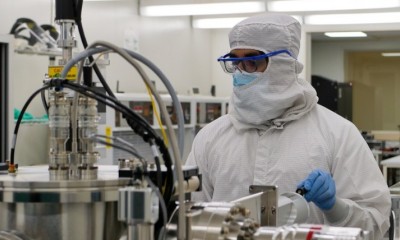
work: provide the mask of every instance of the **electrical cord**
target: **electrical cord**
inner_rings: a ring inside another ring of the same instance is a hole
[[[174,108],[177,115],[178,133],[179,148],[181,156],[183,155],[185,141],[184,140],[185,136],[184,131],[184,117],[182,107],[178,98],[176,94],[175,90],[168,79],[163,73],[156,65],[146,58],[138,53],[135,52],[127,49],[123,49],[128,52],[129,55],[138,61],[142,63],[154,72],[163,83],[171,97]]]
[[[174,188],[174,179],[172,165],[172,161],[168,154],[168,158],[165,158],[163,155],[164,162],[167,169],[167,173],[165,185],[164,194],[164,199],[166,203],[169,203],[172,197],[173,192]],[[156,140],[155,138],[156,145],[158,145],[160,150],[160,152],[168,152],[168,150],[164,144],[163,140],[161,138],[157,138]]]
[[[141,62],[152,70],[162,81],[166,87],[173,101],[175,111],[177,115],[178,121],[178,130],[179,148],[181,155],[183,154],[184,144],[184,123],[183,112],[179,100],[176,95],[175,91],[170,83],[166,77],[159,68],[150,61],[139,54],[129,50],[124,49],[130,56],[136,59]],[[97,47],[95,48],[88,48],[85,50],[72,57],[70,61],[66,63],[61,74],[62,77],[65,77],[71,67],[81,60],[89,56],[110,50],[108,48],[102,47]]]
[[[156,224],[156,231],[159,235],[158,239],[162,238],[160,239],[165,239],[166,235],[165,236],[166,232],[165,229],[163,232],[163,226],[166,226],[167,220],[167,208],[163,197],[160,193],[160,190],[154,184],[149,177],[147,173],[147,171],[145,171],[145,178],[150,187],[151,187],[156,194],[159,199],[159,205],[161,210],[158,215],[161,215],[161,220],[160,218],[157,222],[162,224]],[[98,138],[100,136],[96,135],[92,135],[91,139],[106,146],[110,146],[127,152],[131,154],[143,162],[145,162],[143,157],[138,154],[135,150],[136,149],[131,150],[131,146],[125,147],[120,145],[107,142]],[[100,137],[105,137],[109,137],[103,135]]]
[[[14,131],[11,149],[10,152],[10,161],[9,172],[15,172],[14,165],[15,167],[14,161],[16,149],[16,145],[17,137],[20,125],[22,121],[23,116],[25,113],[28,107],[34,98],[41,92],[53,86],[49,85],[46,85],[48,86],[44,86],[34,92],[28,99],[21,110],[20,114],[18,118],[15,126]]]
[[[90,45],[88,48],[92,48],[98,46],[103,46],[114,51],[131,64],[138,72],[142,78],[145,82],[146,86],[150,88],[150,89],[157,101],[160,107],[160,109],[165,119],[166,123],[170,129],[169,134],[170,138],[174,137],[173,127],[164,103],[159,95],[156,91],[154,86],[150,80],[147,75],[138,63],[134,60],[130,56],[127,52],[116,46],[110,43],[109,43],[102,41],[97,41]],[[176,144],[172,144],[173,151],[175,155],[178,155],[177,152],[178,153]],[[180,159],[180,156],[174,156],[177,158],[175,159]]]
[[[93,90],[89,89],[85,86],[78,85],[71,83],[68,81],[63,81],[58,79],[56,80],[52,80],[45,86],[41,88],[31,95],[28,100],[23,107],[21,111],[21,114],[18,119],[15,127],[13,139],[13,145],[11,149],[10,160],[10,164],[13,168],[14,164],[14,161],[16,149],[16,141],[18,132],[22,119],[22,117],[26,110],[29,105],[36,95],[41,92],[45,90],[54,86],[59,90],[64,86],[71,89],[93,98],[110,106],[124,113],[127,109],[129,111],[131,110],[118,102],[116,102],[120,104],[119,106],[115,106],[103,99],[107,98],[114,99],[103,94],[102,99],[98,97],[93,94],[88,93],[89,91],[93,92],[97,94],[101,94],[103,93],[97,93]],[[136,114],[131,111],[130,113],[126,112],[125,114],[129,116]],[[84,89],[79,89],[79,87],[82,88]],[[66,85],[61,85],[63,83]],[[121,108],[121,106],[126,108]],[[69,84],[73,86],[69,86]],[[142,122],[146,123],[145,121]],[[168,184],[172,185],[171,183]],[[151,127],[150,128],[152,131]],[[168,199],[170,198],[165,198]]]
[[[99,46],[103,46],[113,50],[130,63],[136,69],[152,92],[158,103],[160,107],[161,112],[164,117],[168,131],[171,142],[171,146],[175,157],[175,167],[178,185],[178,195],[179,205],[183,206],[184,202],[183,171],[182,173],[181,158],[174,131],[168,112],[166,109],[165,105],[160,96],[155,89],[154,85],[152,83],[148,78],[146,74],[140,66],[133,59],[126,51],[121,49],[113,44],[102,41],[97,41],[92,44],[88,48]],[[185,214],[184,210],[180,210],[178,216],[178,220],[180,228],[178,230],[178,239],[185,239]]]
[[[78,1],[73,0],[73,5],[75,13],[75,21],[78,27],[79,34],[84,48],[87,48],[88,45],[85,33],[83,27],[81,19],[81,15],[83,3],[83,0],[76,0]],[[115,98],[115,96],[111,89],[104,78],[99,69],[97,65],[98,64],[93,64],[93,68],[99,80],[103,86],[106,92],[111,96]],[[95,62],[92,56],[88,56],[90,63]]]
[[[48,113],[49,108],[48,103],[47,105],[45,93],[43,90],[41,93],[41,98],[43,106],[47,115],[49,115],[49,111]]]
[[[175,166],[176,174],[178,182],[178,194],[179,204],[183,205],[184,201],[183,174],[181,164],[181,160],[179,151],[173,129],[172,124],[167,111],[164,104],[159,95],[156,91],[154,85],[149,80],[146,75],[141,68],[130,56],[127,52],[111,44],[104,42],[97,42],[93,44],[87,49],[98,46],[106,46],[110,49],[114,50],[135,67],[139,72],[143,79],[149,87],[156,99],[160,107],[162,113],[165,119],[169,135],[171,141],[171,145],[175,158]],[[179,211],[178,221],[180,226],[180,229],[178,233],[178,239],[185,239],[185,233],[184,231],[185,227],[185,217],[183,209],[182,211]],[[81,60],[76,56],[69,61],[64,67],[61,76],[64,78],[70,67],[74,65],[77,61]],[[78,53],[79,57],[87,57],[89,53],[85,53],[79,54]]]
[[[69,68],[82,59],[86,58],[88,55],[92,55],[104,51],[108,50],[110,48],[103,48],[99,50],[93,50],[92,48],[88,48],[85,52],[82,52],[70,60],[65,66],[61,74],[61,76],[65,76],[65,75],[69,70]],[[147,84],[150,88],[155,96],[160,106],[160,109],[165,111],[162,111],[163,115],[167,122],[170,121],[165,105],[164,108],[162,107],[164,104],[155,90],[153,84],[148,79],[147,76],[140,67],[141,66],[136,66],[136,67],[141,74],[143,78],[148,80]],[[113,46],[112,50],[114,50],[130,62],[130,63],[135,64],[126,53],[119,48],[115,46]],[[170,128],[169,134],[174,136],[174,132],[170,132],[173,131],[172,124],[169,124]],[[177,154],[174,155],[178,159],[179,156],[176,156]],[[173,153],[177,153],[176,149]],[[171,145],[176,147],[176,142],[175,145]]]
[[[114,94],[104,78],[99,69],[96,63],[93,65],[93,69],[99,79],[105,90],[110,96],[115,97],[115,94]],[[86,41],[85,34],[81,22],[79,22],[77,23],[79,32],[84,46],[86,48],[88,45]],[[94,60],[92,56],[87,57],[89,58],[90,63],[94,62]]]
[[[82,79],[81,78],[81,75],[84,62],[84,58],[83,58],[80,60],[81,62],[78,74],[78,80]],[[133,124],[132,122],[128,121],[127,121],[129,125]],[[106,52],[110,52],[108,51],[104,51],[100,54],[104,54]],[[75,95],[74,102],[76,102],[76,98],[77,98]],[[94,64],[97,59],[93,62],[91,63]],[[143,139],[146,141],[147,141],[147,139]],[[125,115],[122,116],[125,118]],[[143,121],[147,121],[145,120],[143,119]],[[131,127],[133,128],[132,125]],[[138,116],[140,116],[139,114]]]
[[[159,156],[153,140],[149,140],[149,143],[153,152],[153,154],[156,166],[157,173],[156,177],[157,175],[156,181],[157,185],[161,191],[162,187],[162,179],[161,166]]]
[[[50,84],[36,91],[28,100],[25,104],[22,110],[16,125],[14,132],[13,148],[11,150],[11,155],[12,157],[11,162],[14,166],[14,158],[16,143],[17,135],[20,124],[22,120],[22,116],[33,99],[38,93],[52,87],[52,85]],[[81,21],[81,12],[82,8],[83,0],[72,1],[75,6],[75,12],[80,14],[76,14],[76,21],[83,44],[86,49],[87,44]],[[111,96],[115,98],[115,96],[107,84],[94,61],[92,56],[89,56],[89,60],[94,63],[93,67],[99,79],[107,93]],[[153,184],[149,178],[148,180],[149,183],[159,197],[162,211],[164,226],[166,225],[167,219],[167,212],[165,203],[160,193]],[[108,144],[113,145],[113,147],[119,148],[132,154],[138,154],[130,148],[126,148],[116,144],[111,144],[105,141],[96,138],[96,140],[103,144]],[[47,112],[48,114],[48,107],[43,94],[42,97],[43,104]],[[108,104],[108,106],[116,108],[120,107],[120,110],[127,110],[115,103],[117,105]],[[168,149],[164,147],[160,147],[160,151],[168,154]],[[131,118],[134,114],[125,111],[121,111]],[[159,139],[154,132],[156,143],[160,143]],[[93,96],[88,96],[93,98],[96,93],[92,90]],[[141,120],[141,127],[145,126]],[[76,91],[77,90],[70,86],[68,87]],[[100,98],[94,98],[97,100],[101,102]],[[141,133],[151,132],[153,131],[145,131]],[[81,94],[86,95],[91,95],[89,94],[85,94],[81,92]],[[102,102],[106,104],[106,101]],[[146,137],[142,136],[144,139]],[[78,6],[76,6],[77,2]]]
[[[136,127],[135,132],[139,133],[143,138],[151,139],[155,139],[155,142],[159,145],[160,151],[163,155],[164,162],[167,169],[166,185],[164,193],[164,200],[169,202],[171,198],[173,190],[173,183],[172,162],[170,158],[168,150],[163,143],[162,139],[160,139],[148,123],[138,115],[122,104],[117,100],[103,93],[94,90],[82,85],[76,84],[66,80],[56,79],[49,82],[50,85],[60,85],[61,82],[63,87],[69,88],[83,95],[94,98],[98,101],[103,103],[123,113],[124,115],[130,117],[126,120],[131,121],[129,120],[133,118],[135,122],[139,122],[139,126]],[[145,128],[150,131],[142,130],[137,130],[141,128]],[[148,135],[147,137],[142,134]],[[53,84],[54,81],[57,84]]]
[[[157,239],[160,239],[161,235],[163,240],[164,239],[166,238],[166,233],[165,228],[163,232],[163,226],[166,226],[167,222],[167,209],[166,204],[158,189],[147,175],[146,174],[145,178],[150,186],[157,195],[158,196],[161,210],[162,221],[161,219],[158,220],[162,222],[158,228],[159,228],[158,235],[159,235]],[[156,224],[156,226],[158,225],[160,224]]]
[[[101,139],[94,136],[89,139],[91,139],[96,142],[104,145],[107,146],[113,147],[124,151],[129,153],[135,157],[139,159],[144,159],[143,157],[136,152],[131,149],[127,147],[112,143],[106,141]]]
[[[131,119],[135,121],[135,125],[136,127],[138,122],[138,124],[146,130],[136,128],[139,134],[143,137],[148,138],[148,134],[150,133],[152,137],[158,138],[157,134],[143,117],[137,114],[114,98],[83,85],[76,84],[68,81],[64,81],[63,86],[71,89],[81,94],[95,99],[100,102],[117,109],[126,116],[131,118],[126,120],[129,121]]]
[[[111,139],[115,141],[119,142],[124,145],[128,147],[133,151],[137,153],[138,153],[137,149],[133,146],[134,145],[130,143],[121,138],[118,137],[108,136],[100,134],[94,134],[92,135],[99,138],[110,139]]]
[[[138,115],[132,111],[127,107],[115,99],[100,92],[98,92],[85,86],[72,83],[68,81],[64,81],[65,86],[79,93],[96,99],[96,100],[116,109],[117,110],[130,117],[126,120],[130,121],[133,116],[133,118],[137,117],[139,119],[135,119],[135,122],[141,122],[138,120],[142,120],[141,124],[151,132],[150,136],[144,136],[142,131],[136,129],[135,127],[134,131],[143,137],[149,139],[150,142],[154,138],[156,143],[159,147],[160,151],[163,155],[164,162],[167,169],[166,185],[164,193],[164,201],[169,202],[171,198],[173,190],[173,177],[172,162],[170,158],[168,150],[164,144],[163,140],[157,136],[157,135],[148,123]],[[111,100],[116,106],[103,99]]]
[[[65,77],[71,67],[75,65],[77,62],[81,61],[90,55],[92,55],[100,53],[107,51],[109,51],[109,49],[105,48],[99,48],[101,49],[96,48],[94,49],[88,49],[78,54],[69,61],[64,67],[61,73],[61,77]],[[127,122],[129,125],[133,123],[128,120],[127,121]],[[129,126],[132,128],[134,128],[134,126]],[[146,141],[147,141],[147,139],[143,139]],[[113,95],[108,94],[111,96]],[[125,117],[124,114],[123,116]]]
[[[154,111],[154,114],[158,123],[160,127],[161,133],[164,139],[165,144],[168,148],[168,138],[164,129],[164,127],[162,123],[161,119],[158,113],[156,104],[155,103],[154,99],[149,88],[149,87],[146,86],[146,89],[150,98],[151,103]]]
[[[85,86],[72,83],[68,81],[64,81],[64,86],[70,88],[75,91],[79,93],[95,99],[100,102],[105,104],[119,111],[128,116],[127,121],[131,121],[132,118],[135,118],[133,123],[131,123],[132,126],[136,124],[136,122],[140,122],[142,128],[143,127],[150,131],[143,131],[138,128],[134,126],[133,130],[149,142],[150,139],[154,139],[156,144],[158,145],[161,153],[162,153],[165,165],[167,169],[166,185],[164,193],[164,201],[169,202],[172,196],[173,190],[173,177],[172,162],[168,150],[165,145],[162,139],[158,137],[158,136],[147,122],[141,116],[137,114],[114,98],[100,92],[98,92]],[[114,105],[104,99],[110,100],[112,102],[117,105]],[[149,132],[152,134],[149,135]]]
[[[93,68],[95,71],[101,83],[105,89],[107,93],[111,96],[115,98],[115,96],[109,87],[107,83],[100,72],[96,64],[95,65],[95,61],[92,56],[89,56],[89,61],[90,59],[91,64],[93,64]],[[77,10],[79,13],[79,14],[76,15],[80,18],[76,18],[75,20],[78,26],[78,28],[81,38],[82,42],[84,47],[87,48],[88,44],[86,39],[84,31],[80,17],[80,14],[81,10],[82,10],[82,2],[84,1],[79,1]],[[157,160],[160,161],[157,159],[158,160],[155,159],[156,164],[157,164]],[[172,191],[174,190],[171,190],[171,194],[168,195],[172,195]],[[161,167],[159,166],[157,166],[157,169]],[[169,197],[166,198],[169,199]],[[158,173],[157,176],[159,175]]]
[[[132,57],[138,60],[143,63],[147,66],[159,77],[166,87],[172,99],[174,105],[178,120],[178,128],[179,138],[178,136],[180,150],[180,154],[183,155],[184,145],[184,121],[183,112],[179,101],[172,86],[164,74],[153,63],[142,56],[132,51],[126,50]],[[83,0],[77,0],[77,4],[74,0],[73,2],[75,11],[75,20],[77,24],[82,43],[85,49],[88,45],[83,27],[81,20],[81,13],[83,4]],[[93,68],[96,74],[107,93],[111,96],[115,97],[115,96],[102,75],[96,64],[94,64]],[[94,62],[93,58],[90,54],[88,57],[90,62]]]

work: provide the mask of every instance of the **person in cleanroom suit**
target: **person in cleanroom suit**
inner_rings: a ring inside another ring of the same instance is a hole
[[[193,194],[192,199],[198,201],[230,201],[249,195],[249,185],[277,185],[280,193],[292,192],[301,187],[307,192],[304,196],[310,203],[310,217],[306,222],[345,227],[358,227],[372,232],[373,239],[381,239],[388,229],[391,202],[389,190],[371,151],[358,130],[352,123],[333,112],[317,104],[316,92],[308,82],[297,77],[302,70],[302,64],[296,60],[299,50],[301,31],[301,24],[291,16],[269,13],[248,18],[237,24],[229,33],[230,52],[218,59],[224,71],[232,75],[234,85],[228,113],[205,126],[196,136],[186,164],[198,166],[203,178],[202,191]]]

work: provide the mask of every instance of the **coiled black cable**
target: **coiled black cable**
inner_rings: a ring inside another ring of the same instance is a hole
[[[127,119],[133,127],[133,130],[145,140],[149,141],[150,139],[154,140],[159,149],[167,169],[166,185],[163,197],[165,202],[168,203],[171,199],[173,188],[173,183],[172,162],[168,150],[163,141],[150,126],[149,123],[140,116],[114,98],[102,93],[89,88],[89,87],[76,84],[67,80],[57,79],[52,79],[44,86],[34,92],[28,99],[24,105],[18,118],[14,131],[13,144],[10,155],[10,163],[13,167],[15,163],[15,156],[17,136],[23,115],[31,102],[38,94],[47,89],[54,87],[56,91],[60,91],[65,87],[73,90],[81,94],[92,98],[111,107],[125,115]]]
[[[17,136],[19,129],[20,125],[22,121],[23,116],[25,113],[32,100],[40,93],[45,90],[52,87],[53,86],[47,85],[44,86],[34,92],[28,99],[21,110],[20,114],[18,118],[14,129],[14,133],[13,137],[12,146],[10,152],[10,165],[14,166],[14,159],[16,146]]]
[[[172,161],[168,149],[165,145],[164,141],[157,134],[148,122],[140,116],[114,98],[90,88],[86,86],[76,84],[69,81],[64,81],[64,86],[82,94],[95,99],[100,102],[105,104],[119,111],[125,116],[128,123],[134,131],[136,133],[143,138],[144,141],[150,144],[154,141],[158,147],[164,161],[164,163],[167,169],[167,174],[165,186],[164,197],[165,202],[168,203],[171,199],[174,186],[173,185],[173,180]],[[109,103],[110,100],[113,104]]]
[[[87,48],[88,44],[87,41],[81,20],[81,15],[83,0],[77,0],[77,2],[74,1],[74,5],[76,2],[75,11],[75,21],[78,27],[78,29],[81,39],[84,48]],[[171,161],[171,164],[165,163],[167,170],[167,174],[172,176],[167,177],[166,189],[164,196],[164,198],[167,203],[172,195],[173,189],[173,179],[172,166],[171,168],[172,162],[169,156],[169,160],[164,158],[164,161]],[[115,98],[115,96],[104,78],[101,73],[96,64],[94,63],[93,68],[96,74],[104,88],[107,93],[111,96]],[[133,122],[126,119],[128,124],[132,129],[136,129],[136,124]],[[149,142],[147,136],[141,135],[145,142]],[[160,142],[164,142],[156,139],[156,144],[160,147]],[[89,56],[89,61],[92,63],[94,60],[92,56]],[[158,172],[160,167],[157,163],[159,159],[155,159],[157,166]],[[168,152],[168,150],[165,146],[165,150],[163,147],[163,152]],[[157,185],[160,187],[159,181],[157,181]],[[171,189],[167,188],[167,186],[171,186]]]
[[[86,96],[94,98],[98,101],[103,103],[123,113],[126,117],[127,122],[138,135],[142,136],[143,140],[149,143],[151,148],[154,140],[158,147],[164,161],[165,165],[167,169],[167,174],[165,184],[165,188],[162,201],[160,198],[160,205],[161,201],[165,204],[170,202],[174,188],[174,179],[172,167],[172,162],[170,157],[169,152],[162,139],[158,136],[147,122],[139,115],[137,115],[127,107],[114,98],[101,93],[94,90],[85,86],[76,84],[66,81],[65,83],[65,87],[69,88]],[[164,214],[163,212],[161,218],[156,222],[155,227],[155,236],[161,236],[164,224]],[[157,182],[161,181],[158,180],[161,176],[160,165],[158,157],[155,156],[155,161],[157,166]],[[132,120],[131,112],[133,116],[138,117],[138,119]],[[112,101],[116,106],[111,104],[104,99]],[[161,184],[160,193],[162,190],[162,184]],[[94,93],[90,94],[89,92]]]

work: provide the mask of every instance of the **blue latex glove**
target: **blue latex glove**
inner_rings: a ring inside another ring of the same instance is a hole
[[[297,185],[298,188],[303,188],[307,191],[304,195],[305,199],[309,202],[311,201],[315,203],[320,209],[325,210],[330,210],[334,206],[336,199],[335,194],[336,196],[336,190],[335,183],[330,174],[321,170],[317,169],[312,171],[307,178]]]

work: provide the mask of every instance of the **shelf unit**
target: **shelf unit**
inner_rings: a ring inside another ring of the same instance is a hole
[[[221,98],[208,96],[192,95],[177,95],[181,104],[184,116],[184,127],[185,143],[182,159],[186,160],[191,148],[192,143],[195,136],[199,129],[203,127],[208,123],[226,113],[227,111],[228,98]],[[133,132],[122,117],[121,114],[116,112],[112,108],[107,108],[106,119],[106,129],[111,129],[109,131],[112,136],[121,138],[129,142],[134,144],[140,154],[151,162],[152,153],[147,143],[144,143],[142,139]],[[161,128],[157,120],[149,95],[142,93],[119,94],[115,96],[120,102],[134,111],[148,121],[153,128],[161,137]],[[114,149],[106,148],[107,152],[101,162],[109,164],[116,164],[119,158],[128,158],[129,155],[121,151]],[[165,104],[177,137],[177,119],[172,100],[170,96],[161,94],[161,98]],[[157,104],[157,112],[162,120],[160,111]]]

